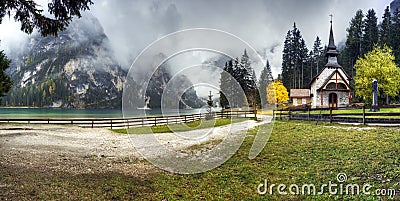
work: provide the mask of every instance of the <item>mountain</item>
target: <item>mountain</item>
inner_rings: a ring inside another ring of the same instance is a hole
[[[88,108],[120,108],[122,99],[122,92],[127,72],[118,64],[110,47],[110,42],[98,20],[92,16],[86,16],[72,22],[68,28],[57,36],[43,37],[37,34],[30,37],[29,41],[22,50],[15,50],[11,54],[12,65],[8,71],[13,81],[13,89],[3,98],[2,105],[7,106],[61,107]],[[168,82],[171,77],[167,71],[163,70],[153,76],[146,96],[151,97],[150,105],[153,109],[161,106],[157,101],[161,99],[162,90],[164,85],[159,85],[160,82]],[[197,107],[201,105],[195,91],[193,90],[183,96],[182,107]],[[190,80],[182,78],[181,82],[182,86],[191,85]],[[139,97],[140,92],[134,92],[133,96]]]
[[[17,56],[12,58],[12,65],[9,72],[14,83],[12,90],[3,100],[3,104],[8,106],[65,107],[88,108],[111,108],[118,107],[121,102],[121,93],[126,73],[118,64],[113,57],[113,54],[108,45],[109,41],[97,19],[93,17],[85,17],[75,21],[69,26],[67,30],[62,32],[56,37],[42,37],[36,34],[30,37],[29,42],[22,51],[12,54]]]
[[[182,75],[177,76],[171,80],[171,75],[166,69],[170,67],[164,65],[156,69],[156,70],[150,80],[146,93],[147,98],[149,101],[148,107],[153,108],[160,108],[162,103],[164,108],[175,109],[178,103],[179,108],[183,108],[187,109],[192,108],[199,108],[205,105],[205,102],[198,98],[197,94],[193,87],[193,85],[190,81],[186,76]],[[161,100],[164,93],[164,102]],[[179,97],[179,99],[176,98]]]

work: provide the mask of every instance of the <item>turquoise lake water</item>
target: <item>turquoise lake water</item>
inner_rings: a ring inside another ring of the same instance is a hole
[[[29,117],[54,118],[89,118],[87,117],[96,118],[118,118],[123,117],[122,110],[114,109],[76,109],[54,108],[0,108],[0,118],[25,118]],[[129,111],[129,116],[145,116],[144,113],[145,111],[147,116],[152,116],[161,115],[162,113],[160,109],[154,109],[150,110],[139,110]],[[199,113],[201,109],[191,109],[187,110],[174,110],[164,111],[164,115],[185,114],[190,114]]]

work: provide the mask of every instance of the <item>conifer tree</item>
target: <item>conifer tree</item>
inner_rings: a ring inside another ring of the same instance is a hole
[[[311,79],[315,76],[319,74],[320,70],[322,70],[324,63],[323,64],[324,57],[323,52],[324,54],[324,48],[322,47],[322,43],[319,37],[317,36],[315,41],[314,42],[313,48],[311,52],[310,53],[310,57],[311,61],[310,66],[311,64],[311,70],[310,75]]]
[[[395,61],[398,66],[400,65],[400,25],[400,10],[396,9],[396,10],[393,15],[392,21],[392,25],[391,32],[392,33],[390,38],[391,38],[390,43],[393,50],[393,53],[395,57]]]
[[[392,25],[392,19],[390,11],[389,6],[387,6],[384,12],[383,19],[381,26],[381,28],[379,34],[380,39],[379,42],[382,47],[385,45],[391,45],[390,42],[391,31]]]
[[[6,71],[9,67],[11,62],[4,53],[3,51],[0,51],[0,104],[1,102],[1,97],[2,97],[11,89],[12,83],[11,79],[10,79],[9,75],[7,75]]]
[[[292,42],[291,44],[292,38],[292,32],[290,31],[288,31],[285,39],[284,44],[282,60],[282,72],[280,76],[283,83],[287,88],[291,88],[292,86],[292,77],[293,75],[291,74],[292,70],[293,60],[291,52],[292,46],[291,48]]]
[[[348,53],[353,62],[351,63],[355,63],[355,62],[361,54],[361,46],[363,34],[363,30],[364,20],[363,22],[364,15],[362,11],[363,10],[357,10],[355,17],[351,19],[350,26],[347,30],[347,34],[346,47],[348,49]]]
[[[362,45],[362,51],[361,55],[363,55],[373,50],[374,45],[378,44],[379,38],[378,23],[375,11],[373,9],[369,9],[367,13],[366,18],[364,22],[364,31]]]
[[[266,65],[263,69],[260,76],[258,84],[259,86],[259,92],[262,104],[266,104],[267,103],[266,96],[266,89],[269,84],[274,81],[270,64],[268,60],[267,59]]]
[[[289,90],[293,88],[302,88],[308,84],[303,80],[303,76],[307,73],[309,66],[307,65],[308,53],[308,49],[299,29],[297,27],[295,22],[292,30],[288,31],[284,44],[283,54],[282,61],[282,75],[283,83]]]

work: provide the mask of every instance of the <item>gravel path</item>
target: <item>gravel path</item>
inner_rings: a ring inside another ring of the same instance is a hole
[[[102,129],[82,128],[74,126],[65,125],[11,124],[0,124],[0,165],[4,167],[10,167],[17,166],[42,170],[66,171],[73,173],[116,171],[131,174],[138,174],[145,172],[158,171],[150,164],[145,162],[141,156],[136,150],[132,144],[130,135],[126,135],[118,134],[106,129]],[[270,121],[270,117],[263,116],[261,122],[247,121],[211,129],[205,129],[173,134],[155,134],[156,138],[163,144],[167,144],[171,149],[184,149],[191,146],[215,140],[222,140],[226,135],[248,129]],[[159,146],[159,144],[150,144],[145,140],[153,135],[141,135],[143,149],[147,146]]]

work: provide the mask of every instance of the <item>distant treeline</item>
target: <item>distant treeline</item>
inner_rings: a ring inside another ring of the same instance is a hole
[[[224,70],[221,74],[220,83],[220,101],[221,107],[231,107],[238,108],[242,107],[247,106],[259,107],[266,103],[266,89],[268,84],[273,81],[271,69],[269,62],[267,61],[266,65],[262,71],[259,79],[257,80],[255,72],[251,65],[251,62],[247,53],[245,49],[243,54],[239,60],[239,58],[225,62]]]

